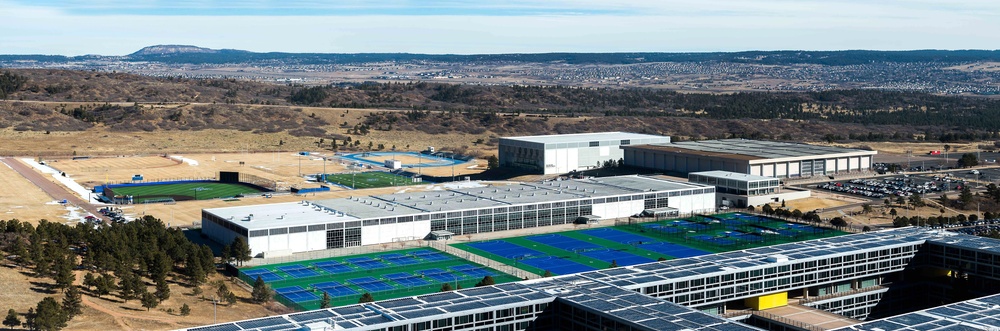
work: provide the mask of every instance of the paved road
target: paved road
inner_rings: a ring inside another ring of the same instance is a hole
[[[54,199],[58,201],[65,200],[72,204],[82,208],[86,211],[100,218],[103,218],[98,211],[98,207],[82,199],[78,196],[55,183],[47,178],[45,174],[39,173],[24,163],[13,158],[0,158],[0,162],[9,166],[32,183],[41,189]]]

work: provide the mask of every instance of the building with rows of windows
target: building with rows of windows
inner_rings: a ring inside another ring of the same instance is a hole
[[[748,206],[754,206],[769,203],[807,198],[811,195],[809,190],[791,187],[782,188],[780,180],[776,178],[725,171],[712,171],[696,172],[688,174],[689,182],[713,186],[717,188],[717,206],[744,208]]]
[[[720,170],[768,177],[789,178],[821,176],[870,171],[876,151],[854,149],[783,142],[739,139],[724,139],[718,140],[689,141],[672,143],[659,143],[642,145],[634,144],[620,147],[624,150],[624,165],[683,174],[694,172]]]
[[[521,168],[538,173],[547,174],[560,174],[602,167],[607,162],[618,162],[625,158],[620,146],[639,144],[670,143],[670,137],[653,135],[621,132],[593,133],[508,137],[504,137],[499,139],[499,162],[501,166]]]
[[[1000,262],[1000,240],[919,228],[902,228],[629,266],[547,278],[276,316],[187,329],[193,331],[264,330],[376,330],[399,331],[438,330],[712,330],[716,331],[769,330],[994,330],[1000,327],[1000,305],[998,269]],[[788,305],[792,295],[800,305],[825,308],[843,314],[845,325],[822,328],[753,312]]]
[[[678,214],[705,213],[715,211],[715,187],[644,176],[618,176],[611,177],[505,185],[493,185],[481,187],[309,201],[207,209],[202,212],[203,233],[217,242],[228,243],[240,236],[247,240],[253,253],[279,254],[377,244],[425,238],[433,231],[445,231],[457,235],[493,232],[571,223],[581,217],[604,219],[627,217],[651,209],[675,209]]]

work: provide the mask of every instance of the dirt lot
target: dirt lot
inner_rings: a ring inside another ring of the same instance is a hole
[[[0,190],[0,220],[17,219],[34,223],[41,219],[45,219],[55,222],[64,221],[63,216],[67,215],[67,209],[63,206],[54,202],[53,198],[12,169],[0,162],[0,181],[4,186],[4,190]]]

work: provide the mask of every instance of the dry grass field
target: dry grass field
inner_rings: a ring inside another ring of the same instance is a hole
[[[54,199],[8,166],[0,163],[0,183],[3,183],[4,189],[0,191],[0,219],[6,220],[13,219],[35,223],[42,218],[55,222],[60,222],[67,213],[67,209],[62,205],[54,203]]]

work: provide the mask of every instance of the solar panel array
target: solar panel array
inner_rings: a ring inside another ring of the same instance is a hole
[[[345,329],[383,327],[405,324],[418,319],[429,320],[496,310],[559,300],[613,319],[631,323],[638,329],[647,328],[652,330],[683,329],[713,331],[737,331],[757,329],[629,290],[652,282],[689,277],[697,277],[720,272],[733,273],[740,269],[756,267],[769,263],[766,258],[781,254],[790,261],[851,254],[865,250],[905,246],[930,242],[984,249],[1000,248],[1000,241],[947,232],[917,228],[897,229],[836,237],[681,259],[512,283],[363,304],[189,329],[211,331],[283,329],[318,321],[329,322]],[[959,326],[985,330],[1000,328],[1000,294],[844,328],[840,331],[863,330],[950,330]]]

